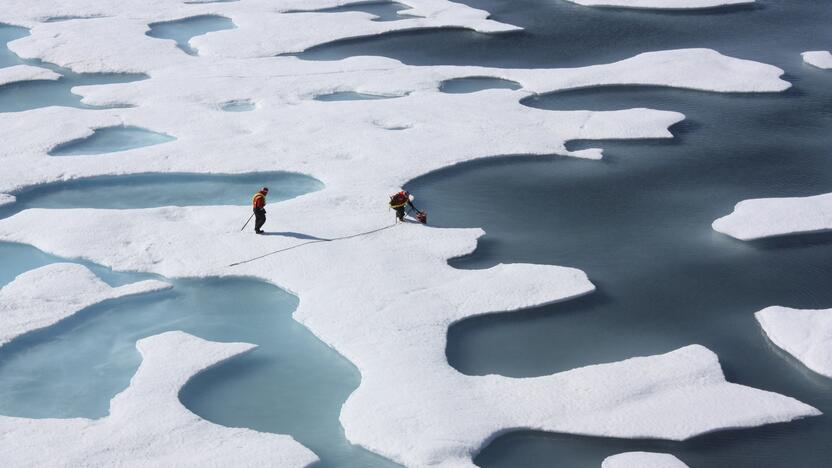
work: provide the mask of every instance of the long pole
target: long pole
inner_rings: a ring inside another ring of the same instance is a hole
[[[252,214],[248,219],[241,229],[239,230],[242,231],[243,231],[248,224],[254,216],[254,213],[252,213]]]

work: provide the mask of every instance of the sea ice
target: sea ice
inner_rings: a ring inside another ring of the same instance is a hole
[[[832,68],[832,54],[828,51],[810,51],[802,53],[803,58],[806,63],[822,69],[828,69]]]
[[[205,34],[222,30],[233,29],[235,26],[231,20],[222,16],[210,15],[203,15],[201,16],[194,16],[181,20],[152,23],[148,25],[150,29],[147,33],[148,36],[161,39],[174,40],[177,45],[181,50],[190,55],[197,55],[198,51],[191,47],[189,41],[194,37]]]
[[[31,35],[8,44],[11,50],[24,58],[40,58],[48,62],[69,64],[74,71],[138,71],[180,64],[187,60],[173,41],[160,41],[144,35],[150,24],[210,15],[228,17],[239,27],[192,38],[189,44],[202,54],[229,57],[262,57],[297,52],[318,45],[343,39],[372,36],[390,32],[435,28],[465,28],[485,33],[516,31],[521,28],[488,19],[488,12],[446,0],[409,0],[404,2],[412,8],[400,12],[410,16],[397,21],[375,22],[373,14],[357,12],[336,14],[324,13],[286,13],[302,6],[306,9],[334,7],[350,3],[334,0],[310,2],[262,0],[234,2],[188,4],[163,0],[107,2],[74,1],[71,8],[65,2],[54,0],[33,4],[26,0],[5,0],[2,21],[31,28]],[[40,19],[51,16],[55,11],[74,12],[80,16],[98,16],[93,20],[74,20],[44,24]],[[96,37],[96,50],[76,47],[72,43],[86,43],[90,37]],[[90,53],[106,58],[109,67],[93,59]]]
[[[129,387],[111,400],[109,415],[101,419],[32,419],[0,416],[0,434],[5,442],[0,447],[0,457],[7,466],[232,466],[250,467],[261,466],[302,467],[316,462],[318,457],[288,436],[264,433],[242,428],[228,428],[205,421],[187,410],[178,399],[179,391],[191,377],[212,366],[252,349],[253,345],[242,343],[214,343],[180,332],[167,332],[137,341],[137,346],[143,360]]]
[[[549,376],[521,379],[498,376],[464,376],[448,365],[445,354],[446,329],[453,323],[475,315],[528,308],[589,293],[595,288],[581,271],[562,267],[520,264],[500,265],[484,270],[458,270],[447,265],[447,259],[472,252],[482,231],[474,229],[430,229],[417,224],[390,225],[381,220],[393,217],[385,209],[369,214],[351,209],[346,198],[328,201],[355,215],[332,224],[315,201],[325,190],[271,206],[269,213],[281,221],[278,229],[323,239],[342,239],[313,243],[282,235],[260,237],[257,243],[241,241],[238,224],[246,213],[238,207],[173,207],[139,210],[27,210],[0,222],[0,239],[23,241],[59,255],[88,258],[115,268],[156,272],[170,277],[245,275],[278,284],[302,298],[294,317],[361,369],[362,382],[343,407],[341,418],[348,439],[406,465],[473,466],[470,460],[486,443],[505,431],[521,428],[611,437],[685,439],[718,429],[754,426],[819,414],[815,409],[789,397],[726,382],[715,354],[700,346],[689,346],[667,354],[581,368]],[[54,236],[43,228],[45,222],[62,224],[62,236]]]
[[[694,9],[711,8],[734,5],[743,5],[755,3],[755,0],[566,0],[583,6],[607,7],[629,8],[644,9]]]
[[[806,310],[794,309],[778,306],[772,306],[757,312],[755,316],[768,337],[774,344],[783,349],[812,370],[827,377],[832,378],[832,309],[818,310]]]
[[[826,231],[832,229],[832,193],[806,197],[778,198],[766,198],[745,200],[738,203],[730,214],[715,220],[712,224],[713,229],[741,240],[752,240],[761,238],[785,235]]]
[[[365,12],[374,15],[376,18],[372,21],[396,21],[413,16],[409,15],[400,14],[401,11],[410,9],[410,7],[397,2],[387,1],[374,1],[363,1],[348,3],[342,6],[312,10],[305,9],[291,11],[296,12],[340,13],[354,11]]]
[[[90,306],[103,301],[160,290],[170,287],[165,283],[153,280],[144,281],[113,288],[102,281],[87,268],[77,264],[59,263],[45,266],[19,275],[13,282],[0,289],[0,347],[26,333],[50,326]]]
[[[0,68],[0,86],[24,81],[57,80],[61,78],[61,75],[49,69],[27,65],[15,65],[10,67]]]
[[[611,456],[605,459],[602,464],[602,468],[689,468],[682,462],[677,458],[669,454],[645,452],[629,452]]]
[[[280,286],[302,298],[294,317],[361,369],[362,382],[342,408],[341,419],[348,439],[410,466],[473,466],[470,458],[499,433],[525,428],[600,436],[681,439],[725,428],[747,427],[819,414],[817,410],[791,398],[726,382],[715,354],[698,345],[667,353],[529,379],[463,375],[448,365],[444,350],[449,325],[475,315],[519,310],[591,293],[595,288],[581,270],[547,265],[503,264],[481,270],[454,270],[447,259],[473,252],[481,229],[433,229],[409,222],[396,226],[385,202],[391,190],[420,175],[466,161],[502,155],[557,154],[599,158],[601,150],[567,151],[566,142],[577,139],[671,138],[669,127],[685,117],[675,112],[636,108],[607,112],[539,110],[519,103],[532,94],[604,85],[655,85],[725,92],[777,92],[789,88],[779,68],[702,49],[649,52],[615,63],[568,69],[502,69],[482,67],[410,66],[384,57],[360,57],[328,62],[276,56],[331,41],[407,29],[462,27],[483,32],[512,31],[517,27],[489,20],[487,12],[444,0],[402,0],[418,18],[379,23],[363,13],[284,13],[296,8],[326,8],[348,3],[341,1],[249,0],[242,2],[189,4],[164,0],[103,0],[50,1],[6,0],[0,20],[31,27],[31,35],[9,43],[10,50],[83,72],[145,72],[151,79],[137,82],[73,88],[86,104],[125,103],[133,108],[88,110],[54,107],[0,115],[0,192],[12,194],[33,185],[95,176],[169,172],[230,173],[285,171],[311,175],[326,184],[323,190],[269,206],[268,237],[238,232],[251,211],[233,206],[171,207],[128,210],[76,209],[29,209],[0,221],[0,239],[29,243],[57,255],[88,258],[116,269],[152,272],[170,277],[251,276]],[[139,459],[165,464],[206,460],[231,466],[268,460],[281,466],[303,466],[315,458],[287,437],[216,427],[183,410],[175,394],[192,374],[249,347],[213,344],[180,334],[166,334],[139,342],[145,360],[129,389],[114,399],[112,415],[100,421],[0,419],[1,459],[38,465],[65,459],[68,464],[126,464]],[[121,126],[152,128],[178,139],[109,156],[48,157],[50,148],[91,135],[94,129]],[[215,14],[230,18],[239,28],[193,38],[201,56],[186,56],[171,42],[146,37],[147,24]],[[522,90],[493,89],[463,95],[439,92],[442,81],[470,77],[498,78],[520,83]],[[320,102],[313,97],[334,91],[403,96],[397,99]],[[257,102],[257,112],[223,113],[220,104],[238,100]],[[109,16],[44,24],[37,19],[59,15]]]
[[[0,192],[8,193],[35,184],[92,176],[154,172],[200,172],[231,173],[280,170],[310,174],[329,174],[324,182],[340,191],[339,182],[351,187],[362,179],[383,193],[419,175],[467,160],[503,154],[569,154],[564,143],[573,139],[672,138],[667,128],[683,119],[680,113],[646,109],[632,109],[606,112],[538,110],[519,104],[528,95],[584,87],[626,84],[659,85],[725,92],[777,92],[791,86],[780,78],[781,68],[728,57],[706,48],[646,53],[616,63],[571,69],[532,70],[473,67],[413,67],[382,57],[358,57],[336,62],[309,62],[290,57],[241,60],[199,58],[199,63],[187,63],[150,72],[152,79],[125,83],[72,88],[88,105],[131,104],[132,108],[83,112],[66,108],[44,108],[21,115],[0,113],[0,136],[6,143],[0,150],[5,171],[0,176]],[[96,127],[129,126],[149,128],[178,138],[163,145],[133,149],[118,158],[82,157],[48,158],[49,148],[89,136]],[[438,88],[445,79],[487,75],[520,83],[524,90],[491,90],[466,94],[440,93]],[[378,95],[407,95],[400,98],[370,101],[318,102],[313,97],[339,91],[350,91]],[[216,104],[245,98],[258,103],[257,113],[225,113]],[[382,131],[375,122],[401,121],[407,115],[408,137],[401,132]],[[600,149],[570,154],[600,158]],[[94,61],[104,68],[112,68],[106,56]],[[414,160],[412,154],[428,155]],[[444,111],[454,107],[453,116]],[[45,119],[55,124],[42,126]],[[483,105],[492,110],[483,114]],[[324,128],[327,138],[319,137]]]

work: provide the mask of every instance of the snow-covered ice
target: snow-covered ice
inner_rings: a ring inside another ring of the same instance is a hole
[[[59,255],[87,258],[120,269],[153,271],[168,276],[253,276],[283,286],[303,299],[293,316],[360,368],[362,385],[348,398],[340,418],[350,440],[407,465],[472,466],[470,458],[494,437],[510,429],[524,428],[602,436],[681,440],[718,429],[747,427],[819,414],[816,410],[791,398],[726,382],[715,354],[700,346],[690,346],[667,354],[587,367],[544,377],[521,379],[494,376],[465,376],[449,366],[445,354],[446,331],[452,323],[476,315],[526,308],[587,294],[595,288],[581,271],[562,267],[520,264],[500,265],[484,270],[459,270],[448,266],[447,259],[472,252],[482,231],[474,229],[431,229],[414,223],[389,227],[389,212],[376,213],[373,222],[360,214],[335,224],[317,214],[314,193],[272,206],[269,213],[280,220],[279,229],[329,239],[385,228],[363,236],[306,245],[270,254],[305,242],[291,237],[267,236],[256,242],[241,242],[252,235],[238,233],[238,223],[245,211],[235,207],[162,208],[139,210],[27,210],[0,222],[0,239],[23,241]],[[60,238],[43,231],[45,220],[63,225]],[[265,255],[257,260],[233,266],[229,264]]]
[[[736,205],[733,212],[714,221],[712,225],[713,229],[741,240],[751,240],[768,237],[796,234],[829,231],[832,227],[832,193],[808,197],[767,198],[744,200]]]
[[[813,66],[823,69],[832,69],[832,54],[828,51],[809,51],[801,54],[803,58],[804,62]]]
[[[137,341],[137,347],[143,359],[128,388],[111,399],[109,415],[101,419],[32,419],[0,416],[0,433],[4,442],[0,446],[0,457],[6,466],[44,466],[61,467],[84,466],[143,466],[174,467],[185,466],[298,467],[307,466],[317,461],[317,456],[288,436],[264,433],[242,428],[228,428],[205,421],[187,410],[177,398],[180,390],[195,374],[255,347],[245,343],[214,343],[180,332],[167,332]]]
[[[688,466],[677,458],[669,454],[646,452],[628,452],[611,456],[605,459],[602,464],[602,468],[687,468]]]
[[[26,186],[81,177],[146,172],[252,172],[266,169],[305,173],[325,182],[335,194],[359,184],[372,184],[376,199],[414,177],[464,161],[503,154],[569,154],[564,143],[574,139],[672,138],[667,128],[683,118],[680,113],[645,109],[597,112],[538,110],[518,102],[531,94],[606,85],[659,85],[724,92],[780,92],[791,85],[780,78],[782,69],[750,61],[731,58],[705,48],[646,53],[616,63],[572,69],[533,70],[443,66],[414,68],[383,57],[357,57],[341,61],[305,62],[292,57],[239,60],[205,60],[208,64],[184,62],[178,67],[149,71],[153,79],[120,84],[77,87],[72,91],[83,96],[86,104],[105,106],[121,103],[135,106],[127,109],[105,109],[90,113],[56,106],[18,114],[0,114],[0,137],[9,143],[0,148],[0,158],[6,169],[0,177],[0,191],[11,192]],[[176,137],[164,146],[133,149],[114,157],[49,158],[48,152],[60,144],[87,137],[97,128],[133,125]],[[491,90],[467,94],[439,93],[441,81],[471,76],[490,76],[522,83],[523,90]],[[404,95],[395,100],[319,102],[313,96],[347,90],[376,95]],[[217,109],[220,103],[247,98],[257,105],[257,112],[227,113]],[[589,149],[572,155],[600,158],[600,150]],[[388,122],[408,131],[385,131]],[[107,56],[94,61],[106,69]],[[454,116],[447,115],[446,108],[455,108]],[[45,120],[56,123],[47,127],[40,123]],[[412,154],[431,155],[414,160]],[[483,105],[492,111],[483,114]],[[38,171],[28,169],[38,163]]]
[[[16,202],[16,197],[12,195],[0,193],[0,207],[7,206],[5,205],[10,205]]]
[[[102,281],[83,265],[65,263],[57,263],[26,272],[20,275],[0,290],[0,347],[26,333],[50,326],[90,306],[103,301],[156,291],[170,287],[166,283],[154,280],[149,280],[112,288]]]
[[[566,0],[584,6],[607,7],[629,8],[646,9],[678,9],[676,10],[711,8],[735,5],[745,5],[755,3],[755,0]]]
[[[190,45],[199,50],[200,55],[230,57],[264,57],[296,52],[325,43],[352,38],[372,36],[390,32],[435,28],[465,28],[484,33],[513,32],[521,28],[488,19],[488,12],[445,0],[409,0],[401,2],[412,7],[400,13],[413,16],[398,21],[382,22],[371,21],[375,15],[359,12],[338,13],[285,13],[297,9],[326,8],[348,3],[342,0],[320,0],[313,2],[294,0],[251,0],[236,2],[189,4],[165,0],[92,2],[88,0],[73,1],[71,7],[64,2],[55,0],[33,4],[26,0],[5,0],[2,21],[31,28],[31,35],[9,43],[9,48],[23,58],[41,58],[50,62],[68,65],[75,71],[120,71],[139,72],[148,67],[157,68],[195,61],[197,57],[182,57],[182,52],[173,41],[155,39],[144,35],[149,29],[148,24],[208,15],[229,17],[238,28],[210,33],[191,39]],[[81,19],[47,23],[39,22],[42,18],[51,16],[55,11],[76,12],[77,16],[98,16],[93,19]],[[77,47],[79,43],[88,43],[90,36],[95,38],[95,50]]]
[[[410,466],[472,466],[471,457],[500,433],[525,428],[600,436],[684,439],[720,429],[746,427],[816,415],[818,410],[791,398],[726,382],[715,354],[696,344],[669,353],[527,379],[463,375],[448,365],[444,352],[449,325],[475,315],[519,310],[591,293],[595,288],[581,270],[548,265],[502,264],[485,270],[459,270],[448,266],[448,259],[471,253],[483,232],[478,229],[436,229],[408,223],[394,226],[386,202],[390,191],[421,175],[470,160],[503,155],[556,154],[600,158],[598,148],[569,153],[565,143],[578,139],[671,138],[669,127],[685,118],[677,112],[642,109],[610,111],[547,111],[524,106],[519,101],[536,93],[610,85],[656,85],[721,92],[781,92],[789,87],[780,68],[700,49],[649,52],[614,63],[567,69],[506,69],[466,66],[412,66],[384,57],[357,57],[336,61],[307,61],[280,55],[331,41],[407,29],[462,27],[486,33],[510,31],[518,28],[487,19],[489,13],[445,0],[403,0],[417,17],[382,23],[363,13],[285,13],[293,9],[325,8],[347,3],[339,0],[190,3],[168,0],[47,1],[9,0],[0,21],[31,27],[31,35],[11,42],[10,49],[23,56],[43,59],[79,72],[142,72],[150,80],[73,88],[86,104],[134,106],[94,110],[53,107],[0,116],[0,192],[12,194],[30,186],[93,176],[172,172],[229,173],[285,171],[311,175],[326,184],[320,191],[270,206],[267,230],[334,240],[313,243],[288,235],[255,236],[238,230],[250,213],[245,207],[170,207],[130,210],[26,210],[0,222],[0,240],[24,242],[61,256],[86,258],[115,269],[152,272],[170,277],[252,276],[285,288],[302,298],[294,317],[361,369],[361,384],[344,405],[340,418],[348,439]],[[133,455],[168,463],[210,455],[237,465],[282,455],[280,466],[303,466],[314,458],[287,437],[213,426],[182,409],[174,395],[189,376],[248,347],[207,343],[181,334],[166,334],[139,342],[145,360],[130,389],[114,399],[112,415],[100,421],[5,419],[0,428],[16,460],[48,460],[56,440],[84,440],[67,458],[90,456],[101,464],[128,463]],[[167,144],[126,150],[116,155],[48,157],[50,149],[115,125],[147,128],[177,138]],[[215,14],[230,18],[238,28],[196,36],[191,42],[201,56],[185,56],[172,42],[145,36],[149,23]],[[495,89],[465,94],[440,93],[442,81],[468,77],[492,77],[518,82],[522,90]],[[320,102],[314,97],[339,91],[402,97],[396,99]],[[245,100],[255,105],[253,112],[223,113],[222,103]],[[254,452],[247,458],[231,444],[210,444],[229,434]],[[101,17],[41,24],[43,18],[74,15]],[[167,363],[168,354],[187,355],[186,363]],[[162,425],[157,409],[174,408]],[[197,441],[174,452],[170,442]]]
[[[818,310],[805,310],[776,306],[772,306],[758,312],[754,315],[768,337],[773,343],[793,356],[811,370],[832,379],[832,309]]]
[[[27,65],[15,65],[10,67],[0,68],[0,86],[27,81],[52,81],[60,79],[61,75],[49,69]]]

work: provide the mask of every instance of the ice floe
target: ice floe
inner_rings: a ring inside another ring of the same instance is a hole
[[[803,58],[804,62],[813,66],[823,69],[832,69],[832,54],[828,51],[809,51],[801,54]]]
[[[0,68],[0,86],[25,81],[37,81],[50,80],[52,81],[60,79],[61,75],[49,69],[27,65],[15,65],[10,67]]]
[[[290,290],[303,299],[293,316],[361,369],[362,383],[343,406],[341,420],[349,440],[408,465],[472,466],[469,458],[500,433],[520,428],[614,437],[684,439],[723,428],[749,427],[819,414],[815,409],[791,398],[726,382],[715,354],[700,346],[690,346],[667,354],[587,367],[544,377],[519,379],[496,376],[465,376],[449,366],[444,352],[448,325],[471,316],[526,308],[587,294],[595,289],[580,270],[553,266],[517,264],[500,265],[484,270],[458,270],[449,266],[446,259],[472,252],[482,231],[474,229],[434,229],[415,224],[391,225],[392,215],[385,210],[369,215],[358,212],[333,224],[316,206],[313,198],[326,190],[271,206],[269,213],[277,219],[276,233],[249,243],[252,234],[238,232],[247,211],[236,207],[163,208],[139,210],[27,210],[0,222],[0,239],[23,241],[63,256],[84,257],[120,269],[152,271],[169,276],[202,276],[243,275],[261,278]],[[46,220],[63,226],[60,238],[42,229]],[[281,232],[300,233],[329,241],[307,242]],[[329,201],[353,214],[346,199]]]
[[[777,306],[772,306],[758,312],[754,315],[768,337],[773,343],[793,356],[811,370],[832,379],[832,309],[818,310],[803,310]]]
[[[735,5],[745,5],[755,3],[755,0],[566,0],[583,6],[606,7],[630,8],[643,9],[695,9],[712,8]]]
[[[242,343],[214,343],[180,332],[168,332],[139,340],[137,346],[143,360],[129,387],[111,400],[109,415],[101,419],[31,419],[0,416],[0,435],[4,442],[0,447],[0,458],[9,466],[268,466],[295,467],[307,466],[318,460],[316,456],[288,436],[262,433],[247,429],[223,427],[201,419],[186,409],[178,399],[179,391],[191,377],[212,366],[252,349],[253,345]]]
[[[312,2],[259,0],[240,2],[198,3],[188,4],[163,0],[94,3],[87,0],[74,2],[71,7],[64,2],[54,0],[33,5],[25,0],[8,0],[1,20],[31,28],[31,35],[8,44],[10,49],[24,58],[38,57],[50,62],[67,64],[75,71],[117,71],[132,72],[179,64],[183,61],[182,53],[173,41],[161,41],[144,35],[149,29],[148,24],[183,20],[207,15],[229,17],[238,28],[206,34],[192,39],[189,44],[203,55],[215,55],[229,57],[261,57],[296,52],[318,45],[339,40],[377,35],[390,32],[435,28],[465,28],[485,33],[516,31],[521,28],[488,19],[488,12],[445,0],[409,0],[405,2],[411,8],[401,12],[410,16],[399,21],[377,22],[372,14],[359,12],[339,13],[286,13],[300,8],[311,9],[340,6],[350,2],[330,0]],[[44,23],[39,21],[57,11],[70,12],[77,16],[98,16],[93,20],[72,20],[55,23]],[[95,52],[87,47],[78,47],[90,37],[96,37]]]
[[[660,356],[638,358],[529,379],[463,375],[448,365],[444,349],[450,324],[480,314],[514,311],[588,294],[595,288],[581,270],[548,265],[508,264],[481,270],[457,270],[447,260],[474,251],[481,229],[435,229],[409,223],[393,226],[386,195],[413,178],[461,162],[502,155],[556,154],[600,158],[600,149],[568,152],[566,142],[577,139],[671,138],[669,127],[685,118],[677,112],[635,108],[608,112],[539,110],[519,103],[531,94],[606,85],[657,85],[722,92],[779,92],[789,87],[780,68],[699,49],[650,52],[617,62],[571,69],[501,69],[484,67],[410,66],[384,57],[358,57],[330,62],[276,56],[332,41],[402,30],[453,27],[500,33],[518,28],[488,19],[488,12],[444,0],[403,0],[413,18],[378,23],[367,13],[286,13],[294,8],[321,9],[349,3],[334,0],[216,2],[78,0],[73,2],[8,0],[0,20],[31,27],[31,34],[8,45],[20,55],[50,61],[78,72],[143,72],[150,80],[73,88],[89,105],[130,104],[133,108],[88,110],[54,107],[0,115],[0,192],[13,194],[32,185],[96,176],[147,173],[237,173],[285,171],[311,175],[326,184],[323,190],[269,206],[268,236],[238,232],[251,211],[234,206],[169,207],[129,210],[27,210],[0,221],[0,239],[28,243],[61,256],[87,258],[116,269],[152,272],[170,277],[251,276],[276,284],[302,298],[294,317],[361,369],[362,382],[342,408],[341,421],[349,440],[408,465],[473,466],[471,457],[498,434],[523,428],[602,436],[683,439],[711,431],[785,421],[818,414],[814,408],[787,397],[726,382],[714,353],[694,345]],[[3,459],[37,464],[59,454],[70,464],[127,464],[139,458],[169,465],[184,460],[234,465],[268,460],[281,466],[304,466],[314,458],[287,437],[216,427],[186,412],[175,395],[188,376],[249,347],[213,344],[180,334],[166,334],[139,342],[145,359],[129,390],[114,398],[112,415],[100,421],[3,419]],[[177,140],[111,154],[49,158],[50,149],[109,127],[142,127],[175,136]],[[206,15],[229,17],[238,28],[197,36],[189,42],[201,55],[186,56],[171,42],[147,37],[148,24]],[[442,81],[471,77],[496,78],[520,83],[522,90],[494,89],[462,94],[440,93]],[[395,99],[322,102],[313,97],[338,91],[400,97]],[[251,102],[257,112],[223,113],[222,104],[237,101]],[[103,17],[43,24],[38,19],[63,15]]]
[[[704,48],[646,53],[616,63],[571,69],[532,70],[473,67],[413,67],[383,57],[358,57],[336,62],[309,62],[290,57],[191,63],[186,56],[181,66],[151,71],[152,79],[127,83],[72,88],[87,104],[100,106],[120,102],[135,107],[84,112],[56,107],[27,112],[25,116],[0,114],[0,137],[9,143],[0,148],[0,159],[6,169],[0,176],[0,190],[8,193],[25,186],[73,178],[143,172],[250,172],[267,169],[324,175],[328,186],[372,184],[378,191],[400,186],[413,177],[464,161],[502,154],[569,154],[564,142],[575,139],[671,138],[668,127],[684,118],[680,113],[646,109],[597,112],[583,111],[549,111],[530,108],[519,103],[531,93],[544,93],[567,89],[618,84],[659,85],[725,92],[779,92],[789,87],[778,67],[732,58]],[[176,136],[176,141],[122,152],[119,157],[48,158],[50,148],[91,135],[93,129],[130,125]],[[440,93],[439,86],[446,79],[486,75],[521,83],[523,90],[489,90],[466,94]],[[394,100],[318,102],[314,96],[348,91],[377,95],[403,95]],[[216,104],[244,99],[256,104],[257,113],[225,113]],[[408,137],[375,124],[390,121],[408,129]],[[600,150],[590,150],[572,155],[600,158]],[[55,123],[49,127],[40,124],[45,120]],[[39,171],[28,169],[38,163]],[[452,116],[444,110],[456,109]]]
[[[611,456],[605,459],[602,464],[602,468],[687,468],[687,465],[682,462],[677,458],[669,454],[645,452],[629,452]]]
[[[713,229],[741,240],[752,240],[761,238],[794,234],[828,231],[832,228],[832,193],[807,197],[767,198],[744,200],[736,205],[733,212],[714,221],[712,225]]]
[[[0,289],[0,347],[23,334],[47,327],[75,314],[85,308],[103,301],[160,290],[170,287],[166,283],[153,280],[144,281],[113,288],[104,283],[87,268],[77,264],[59,263],[46,266],[21,274],[11,283]]]

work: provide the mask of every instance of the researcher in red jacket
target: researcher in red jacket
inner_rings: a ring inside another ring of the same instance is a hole
[[[264,230],[260,230],[266,221],[266,212],[265,208],[266,202],[266,197],[269,191],[268,187],[263,187],[253,196],[252,201],[253,210],[255,218],[255,232],[258,234],[264,234]]]

